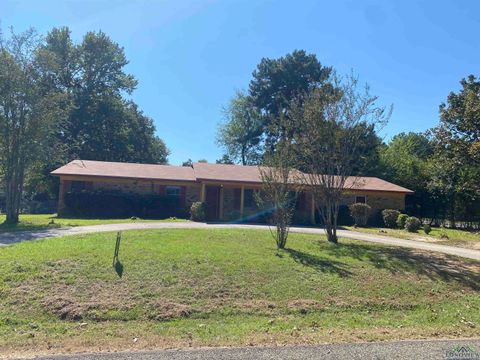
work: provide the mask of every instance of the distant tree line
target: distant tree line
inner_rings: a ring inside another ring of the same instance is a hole
[[[293,165],[307,172],[329,172],[324,175],[377,176],[415,191],[414,195],[407,197],[407,212],[436,224],[448,222],[449,226],[478,224],[480,220],[480,81],[472,75],[461,81],[462,89],[457,93],[450,93],[445,104],[440,105],[440,123],[425,133],[400,133],[385,144],[377,133],[388,120],[391,109],[375,105],[378,98],[356,88],[356,77],[351,75],[340,81],[334,69],[322,65],[314,54],[309,54],[299,49],[291,53],[276,59],[263,58],[253,73],[247,91],[237,92],[224,110],[224,120],[218,128],[217,143],[226,151],[219,163],[265,164],[276,158],[275,149],[278,143],[284,149],[286,140],[299,149]],[[313,155],[319,160],[316,164],[313,160]]]
[[[461,88],[458,93],[452,92],[448,95],[446,103],[442,103],[439,108],[440,120],[438,125],[424,133],[402,133],[394,136],[387,145],[382,145],[380,149],[380,175],[387,179],[414,190],[415,194],[408,199],[407,206],[408,212],[437,224],[447,221],[449,226],[455,227],[460,222],[464,226],[478,225],[480,218],[480,81],[471,75],[461,81]]]
[[[114,42],[103,32],[88,32],[80,43],[73,43],[69,28],[53,28],[44,38],[31,29],[19,35],[13,31],[7,36],[0,36],[0,174],[6,197],[7,222],[17,223],[22,194],[31,199],[56,197],[58,183],[48,174],[54,169],[74,159],[88,159],[110,161],[125,161],[163,164],[167,162],[168,150],[164,142],[156,135],[153,120],[144,114],[129,97],[138,84],[137,80],[124,69],[128,63],[123,48]]]

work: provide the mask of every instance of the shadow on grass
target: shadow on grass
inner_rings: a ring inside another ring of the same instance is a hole
[[[292,257],[294,261],[303,265],[313,268],[319,272],[337,274],[342,277],[347,277],[352,275],[351,271],[346,270],[346,267],[344,263],[337,261],[324,259],[320,257],[300,251],[289,248],[284,250]]]
[[[124,271],[124,267],[120,260],[116,259],[118,260],[115,261],[114,268],[117,274],[121,279],[122,276]]]
[[[59,224],[33,224],[26,222],[19,222],[18,224],[14,224],[0,223],[0,233],[5,232],[11,232],[32,231],[37,231],[44,230],[61,227]]]
[[[323,247],[322,251],[339,258],[344,257],[348,257],[363,261],[367,261],[377,268],[381,269],[385,269],[393,273],[413,272],[419,275],[427,276],[430,279],[436,281],[440,280],[448,282],[453,281],[457,282],[474,290],[480,290],[480,278],[479,265],[448,255],[431,252],[424,252],[412,249],[403,248],[375,247],[359,244],[344,244],[340,243],[336,246],[331,246]]]

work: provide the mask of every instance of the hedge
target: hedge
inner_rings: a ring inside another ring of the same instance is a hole
[[[82,217],[115,218],[137,217],[144,218],[160,219],[171,217],[178,217],[183,218],[187,216],[187,212],[184,206],[181,206],[178,198],[158,195],[154,194],[142,194],[128,193],[117,191],[109,191],[99,190],[89,191],[86,190],[78,192],[69,192],[65,194],[65,214]]]

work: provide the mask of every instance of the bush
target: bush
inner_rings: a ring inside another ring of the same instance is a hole
[[[348,206],[344,205],[340,205],[339,210],[337,224],[343,226],[349,226],[353,225],[352,217],[350,216],[350,212]],[[321,216],[320,215],[317,223],[320,225],[323,225],[323,220]]]
[[[349,207],[351,217],[354,219],[354,225],[357,226],[364,226],[366,225],[371,212],[371,208],[369,205],[362,203],[354,203],[356,204],[351,204]]]
[[[184,207],[180,203],[178,198],[151,194],[145,194],[127,193],[119,191],[96,190],[92,191],[83,190],[79,192],[69,192],[65,194],[66,214],[80,217],[117,218],[129,218],[133,216],[144,218],[150,218],[159,219],[168,218],[173,216],[181,218],[186,217],[186,212]]]
[[[190,219],[193,221],[198,221],[202,222],[206,220],[207,214],[207,206],[205,202],[195,202],[191,204],[190,213]]]
[[[388,209],[386,209],[382,211],[382,213],[383,221],[386,227],[391,228],[395,228],[397,224],[397,220],[400,213],[398,210]]]
[[[419,219],[415,217],[408,217],[406,220],[405,225],[405,229],[409,232],[416,232],[420,229],[421,225],[421,223]]]
[[[405,223],[408,217],[408,215],[404,214],[399,214],[397,219],[396,222],[398,228],[403,229],[405,228]]]
[[[426,234],[428,235],[431,231],[432,230],[430,225],[426,224],[423,227],[423,229],[425,233]]]

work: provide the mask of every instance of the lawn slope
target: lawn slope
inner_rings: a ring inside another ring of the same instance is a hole
[[[480,250],[480,230],[472,230],[452,229],[440,227],[432,227],[430,233],[426,234],[422,228],[417,232],[413,233],[409,232],[404,229],[399,229],[367,227],[357,227],[349,226],[343,228],[349,230],[374,234],[385,236],[389,236],[411,240],[420,241],[431,242],[443,245],[462,247],[471,249]]]
[[[112,263],[115,236],[111,232],[29,242],[0,249],[0,353],[50,353],[82,351],[142,349],[166,347],[308,343],[442,337],[447,338],[480,336],[480,264],[442,255],[342,240],[339,246],[330,245],[320,236],[291,234],[286,251],[277,252],[269,231],[239,230],[181,230],[132,231],[123,233],[120,251],[120,263],[114,270]]]
[[[184,219],[170,218],[159,220],[132,218],[120,219],[100,219],[78,218],[59,217],[55,214],[21,214],[19,218],[19,224],[8,224],[4,223],[5,219],[5,215],[0,215],[0,233],[5,232],[28,231],[33,231],[50,229],[54,228],[69,227],[94,225],[120,223],[145,222],[161,222],[165,221],[169,222],[176,221],[188,221]]]

